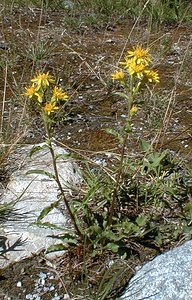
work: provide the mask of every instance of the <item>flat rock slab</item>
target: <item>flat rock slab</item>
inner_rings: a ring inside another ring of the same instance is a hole
[[[151,261],[147,263],[141,268],[137,271],[135,276],[131,280],[127,289],[121,299],[128,300],[140,300],[144,299],[157,300],[192,300],[192,241],[189,241],[178,247],[163,254],[158,256]]]
[[[0,268],[4,268],[12,263],[31,256],[31,255],[36,254],[52,245],[61,241],[49,237],[62,232],[62,230],[57,229],[43,228],[33,224],[37,219],[43,209],[52,203],[58,200],[58,188],[56,182],[45,175],[39,174],[32,174],[26,175],[27,172],[35,169],[44,170],[48,172],[53,173],[52,161],[49,149],[45,148],[33,154],[30,159],[29,155],[32,146],[18,149],[14,157],[17,170],[12,174],[9,183],[1,198],[0,203],[9,203],[17,200],[14,206],[14,210],[8,215],[5,222],[3,223],[0,235]],[[60,158],[58,158],[57,163],[60,180],[67,193],[72,189],[77,188],[81,181],[81,177],[77,166],[72,160]],[[54,208],[42,221],[56,225],[62,228],[70,228],[71,226],[63,203],[59,208]],[[63,148],[55,146],[55,154],[67,154]],[[6,251],[9,247],[12,251]],[[44,146],[42,144],[35,146]],[[2,256],[5,251],[7,253]]]

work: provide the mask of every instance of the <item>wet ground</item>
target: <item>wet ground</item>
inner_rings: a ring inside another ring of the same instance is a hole
[[[136,123],[136,133],[139,137],[148,135],[151,139],[160,129],[169,101],[170,107],[166,120],[166,135],[162,142],[167,147],[178,152],[179,151],[188,155],[192,146],[191,136],[192,132],[191,125],[191,66],[190,62],[192,54],[191,41],[192,27],[188,26],[167,27],[154,32],[142,24],[133,27],[133,23],[129,22],[116,26],[110,26],[103,28],[89,28],[83,25],[70,31],[66,24],[65,15],[61,12],[45,12],[41,14],[40,10],[32,9],[27,11],[13,10],[11,14],[2,14],[1,21],[1,41],[4,46],[1,50],[1,62],[3,75],[7,75],[6,100],[13,111],[19,110],[21,100],[18,95],[36,71],[42,69],[56,75],[67,90],[71,97],[67,116],[61,116],[55,131],[56,138],[71,147],[79,148],[92,151],[99,151],[113,149],[116,141],[103,130],[111,127],[115,129],[124,123],[126,112],[126,103],[114,96],[115,88],[110,78],[110,74],[119,60],[123,57],[126,49],[139,43],[150,47],[154,60],[154,66],[160,73],[161,83],[155,90],[156,95],[146,99],[145,108],[140,111]],[[41,125],[35,120],[31,120],[32,124],[24,141],[29,143],[42,141],[42,132]],[[12,128],[18,125],[17,118],[12,116]],[[1,93],[4,93],[4,82],[1,82]]]
[[[113,94],[118,87],[113,85],[110,76],[118,62],[123,56],[126,49],[139,43],[150,47],[154,60],[154,67],[159,71],[161,82],[155,89],[154,93],[146,101],[143,109],[139,111],[135,124],[135,133],[133,143],[135,152],[139,138],[144,137],[151,140],[160,132],[158,147],[169,148],[191,163],[192,135],[192,98],[191,94],[192,78],[192,67],[191,63],[192,53],[192,26],[167,26],[158,30],[154,31],[142,23],[135,25],[131,20],[115,26],[111,23],[107,26],[91,28],[82,24],[77,28],[71,28],[66,20],[67,16],[62,12],[42,12],[38,9],[20,10],[5,10],[1,7],[0,25],[1,29],[0,40],[0,65],[3,78],[0,85],[2,115],[1,120],[1,130],[5,133],[7,127],[10,131],[10,136],[14,136],[16,132],[20,133],[26,130],[25,137],[21,139],[22,143],[32,143],[41,142],[44,135],[44,131],[37,115],[33,112],[32,117],[21,113],[24,106],[24,99],[20,95],[34,73],[40,69],[47,71],[57,76],[71,97],[66,114],[61,114],[55,127],[55,136],[57,140],[69,147],[82,150],[87,154],[98,153],[109,151],[117,151],[117,141],[110,135],[105,132],[106,128],[118,129],[124,124],[126,113],[126,103]],[[25,283],[31,275],[24,270],[32,268],[28,260],[22,271],[19,266],[16,272],[23,275],[19,278],[15,275],[10,282],[11,270],[3,271],[0,280],[3,285],[2,299],[25,299],[23,292],[30,294],[31,290],[25,287]],[[41,299],[52,299],[55,289],[46,297]],[[21,287],[17,285],[20,280],[23,288],[22,293],[20,291]],[[39,269],[34,278],[33,282],[39,277]],[[11,281],[16,285],[11,289]],[[162,121],[164,117],[164,126],[162,129]],[[167,106],[169,109],[165,117]],[[37,260],[32,264],[38,264]]]

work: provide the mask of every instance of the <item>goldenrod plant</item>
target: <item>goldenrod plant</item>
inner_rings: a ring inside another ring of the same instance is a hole
[[[157,71],[150,68],[150,66],[152,59],[149,53],[149,49],[144,49],[139,45],[128,51],[124,58],[124,61],[122,61],[118,64],[123,68],[118,68],[115,72],[111,74],[111,78],[115,81],[119,82],[123,89],[123,92],[116,92],[116,94],[124,98],[127,102],[127,117],[125,125],[123,129],[122,138],[123,142],[121,151],[120,166],[116,176],[116,181],[111,204],[110,213],[108,221],[109,227],[112,223],[112,220],[116,198],[121,175],[123,170],[123,162],[125,151],[126,146],[129,135],[132,131],[132,119],[137,113],[140,106],[137,100],[139,95],[145,88],[150,87],[151,84],[156,84],[160,82],[159,76]]]
[[[24,95],[26,96],[36,105],[40,112],[44,122],[44,126],[46,131],[47,137],[46,143],[50,151],[52,157],[52,161],[54,170],[54,174],[51,174],[45,171],[39,170],[34,170],[33,173],[43,173],[48,176],[54,179],[57,183],[62,199],[64,202],[68,212],[71,220],[73,223],[76,233],[81,238],[82,234],[77,224],[76,219],[68,202],[66,198],[64,190],[60,181],[57,166],[56,160],[56,156],[54,150],[52,138],[52,126],[55,118],[55,114],[60,108],[65,106],[69,98],[68,94],[60,87],[56,83],[56,79],[51,75],[47,72],[48,73],[38,73],[31,81],[31,85],[26,88]],[[47,208],[45,212],[44,210],[41,215],[38,219],[41,220],[51,209]],[[55,206],[53,204],[52,208]],[[54,204],[57,205],[58,203]]]
[[[123,97],[127,104],[127,117],[121,131],[117,133],[120,143],[120,157],[116,162],[114,156],[114,167],[108,165],[106,173],[103,168],[90,165],[90,161],[83,158],[82,163],[84,167],[82,174],[84,179],[81,191],[76,195],[71,197],[70,202],[66,196],[59,178],[57,166],[57,161],[53,146],[53,125],[56,120],[57,113],[62,109],[64,109],[70,98],[66,91],[56,84],[56,79],[48,73],[38,73],[31,81],[31,85],[27,87],[24,94],[38,109],[42,117],[47,135],[46,144],[51,153],[54,170],[54,174],[40,170],[31,171],[46,175],[54,179],[58,185],[61,197],[58,201],[43,210],[37,220],[37,224],[42,225],[41,220],[63,199],[75,230],[74,234],[67,233],[63,227],[64,234],[57,238],[62,240],[62,244],[52,246],[48,251],[63,250],[69,245],[75,245],[84,249],[84,258],[88,256],[93,257],[98,256],[107,251],[120,254],[122,257],[126,257],[130,242],[139,243],[147,237],[150,239],[150,243],[158,249],[169,239],[175,226],[175,212],[170,209],[170,214],[173,220],[166,224],[166,218],[161,227],[157,223],[157,215],[153,213],[157,207],[163,213],[161,208],[167,206],[168,211],[172,206],[172,202],[176,204],[183,198],[187,184],[181,179],[181,175],[167,151],[156,152],[148,141],[141,140],[142,152],[139,159],[135,160],[128,156],[127,149],[128,140],[132,139],[134,131],[134,121],[144,102],[143,96],[160,81],[158,72],[152,68],[152,58],[148,49],[143,49],[140,45],[127,52],[124,58],[118,65],[117,69],[111,75],[112,80],[120,86],[121,91],[115,92],[117,96]],[[177,222],[178,229],[175,240],[183,233],[183,229],[180,230],[180,221]],[[165,240],[163,235],[166,227],[169,230]],[[186,203],[189,195],[185,194]]]

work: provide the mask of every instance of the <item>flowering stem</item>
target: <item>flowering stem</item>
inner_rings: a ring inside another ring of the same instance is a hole
[[[129,96],[127,111],[128,115],[126,124],[124,128],[124,132],[125,132],[122,146],[120,160],[119,167],[116,178],[115,185],[113,192],[111,205],[109,211],[109,216],[107,224],[107,226],[111,226],[112,224],[112,220],[114,212],[117,196],[119,185],[123,170],[123,163],[125,152],[127,141],[129,137],[129,133],[131,132],[131,109],[134,99],[133,79],[131,76],[130,85],[130,89],[129,87],[125,85],[124,89],[125,87],[126,92]]]
[[[55,153],[53,148],[51,136],[51,127],[47,120],[44,119],[45,126],[48,137],[47,142],[51,154],[53,166],[54,170],[55,180],[57,184],[64,202],[70,217],[71,221],[72,221],[75,228],[76,232],[81,239],[81,240],[83,239],[83,235],[76,222],[75,216],[73,214],[69,204],[66,198],[65,193],[63,189],[62,185],[60,181],[58,171],[55,157]]]
[[[126,144],[129,136],[129,133],[127,132],[126,131],[122,147],[120,161],[119,165],[119,169],[117,173],[115,185],[113,193],[111,205],[109,211],[109,216],[107,226],[111,226],[112,222],[113,214],[114,214],[115,204],[117,198],[117,194],[120,180],[121,178],[123,166],[123,162],[125,151]]]

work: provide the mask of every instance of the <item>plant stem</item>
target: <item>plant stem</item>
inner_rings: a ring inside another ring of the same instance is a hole
[[[117,173],[115,185],[113,193],[111,205],[109,211],[109,216],[107,226],[111,226],[112,222],[112,218],[114,213],[115,204],[117,196],[118,189],[120,180],[121,178],[123,165],[123,161],[125,152],[125,149],[129,134],[130,133],[126,132],[125,135],[122,147],[120,161],[118,173]]]
[[[49,147],[52,158],[52,161],[54,170],[55,180],[57,184],[63,199],[68,212],[71,220],[72,221],[75,228],[76,232],[81,239],[82,241],[83,239],[83,235],[76,222],[75,216],[74,216],[69,204],[66,198],[65,193],[63,189],[62,185],[60,181],[57,167],[54,150],[53,147],[51,137],[50,129],[49,125],[51,124],[47,124],[47,122],[45,119],[45,127],[47,132],[48,138],[47,143]]]
[[[127,122],[125,126],[125,133],[123,142],[122,147],[120,160],[119,167],[117,174],[116,179],[114,190],[113,192],[111,205],[109,211],[109,216],[107,224],[107,226],[111,226],[112,224],[112,220],[114,212],[116,199],[117,199],[117,195],[119,186],[119,184],[123,170],[123,163],[125,151],[126,146],[129,135],[129,134],[131,131],[131,115],[130,113],[134,98],[135,93],[133,87],[133,78],[131,75],[130,83],[130,87],[125,85],[124,89],[125,87],[126,92],[129,96],[127,111],[128,115],[127,120]]]

